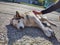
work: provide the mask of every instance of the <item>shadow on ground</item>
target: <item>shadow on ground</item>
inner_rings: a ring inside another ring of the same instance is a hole
[[[18,30],[13,27],[10,25],[6,25],[7,30],[8,28],[7,32],[8,38],[9,40],[8,45],[13,45],[13,41],[14,43],[15,41],[20,39],[25,35],[35,38],[37,37],[41,37],[45,38],[45,39],[50,41],[53,45],[59,45],[60,43],[60,42],[57,42],[59,41],[55,38],[48,38],[44,35],[42,31],[40,31],[41,29],[40,30],[36,28],[27,27],[23,30]]]

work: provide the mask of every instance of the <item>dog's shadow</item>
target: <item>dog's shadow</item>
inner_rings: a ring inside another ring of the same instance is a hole
[[[8,28],[7,33],[8,37],[9,41],[8,40],[8,45],[13,45],[13,43],[17,40],[21,39],[24,35],[30,36],[34,38],[38,37],[42,37],[46,39],[47,40],[51,41],[53,45],[57,45],[60,44],[57,40],[58,39],[53,38],[49,38],[45,36],[43,32],[42,33],[41,29],[34,28],[30,27],[27,27],[23,30],[18,30],[14,28],[14,27],[10,25],[6,25],[7,30]]]

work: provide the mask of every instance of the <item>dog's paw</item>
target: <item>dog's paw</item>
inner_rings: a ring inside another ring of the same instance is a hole
[[[53,30],[49,28],[46,28],[46,30],[44,30],[44,34],[48,37],[56,36],[55,35],[55,34]]]
[[[57,27],[56,23],[55,25],[54,23],[53,26]]]

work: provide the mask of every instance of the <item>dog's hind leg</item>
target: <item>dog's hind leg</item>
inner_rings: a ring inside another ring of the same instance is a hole
[[[40,27],[43,31],[45,28],[41,21],[35,16],[32,17],[32,18],[36,23],[39,27],[39,29]]]
[[[36,23],[39,27],[40,28],[42,29],[44,33],[47,37],[51,37],[52,36],[54,31],[47,27],[48,28],[44,27],[44,26],[40,20],[35,16],[34,15],[32,19],[36,22]]]
[[[57,27],[57,25],[51,21],[48,20],[46,21],[52,25]]]

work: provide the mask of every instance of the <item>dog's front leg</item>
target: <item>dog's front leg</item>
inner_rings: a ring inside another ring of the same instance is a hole
[[[33,16],[33,19],[39,27],[40,28],[41,28],[47,37],[51,37],[53,35],[54,31],[47,27],[48,28],[44,27],[44,26],[40,20],[35,16]]]
[[[39,27],[40,28],[43,30],[45,30],[45,28],[41,21],[35,16],[32,17],[32,18],[36,23]]]

